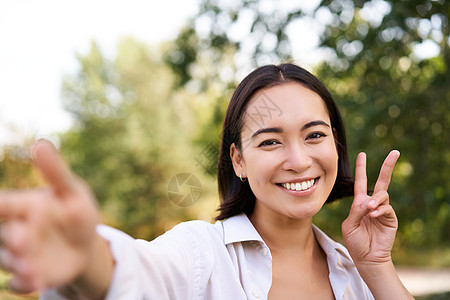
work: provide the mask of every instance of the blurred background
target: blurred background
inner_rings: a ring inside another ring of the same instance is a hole
[[[396,265],[418,299],[450,299],[450,138],[450,47],[449,2],[443,0],[393,1],[376,0],[368,1],[333,0],[296,1],[286,0],[236,1],[200,0],[178,1],[112,1],[0,0],[0,188],[27,188],[46,184],[30,164],[28,149],[33,140],[44,137],[54,142],[75,172],[89,183],[97,196],[105,223],[118,228],[138,238],[152,239],[181,221],[195,219],[213,221],[218,203],[216,169],[222,120],[231,94],[239,81],[255,67],[269,63],[295,62],[318,76],[330,90],[341,109],[347,130],[350,160],[353,168],[356,154],[364,150],[368,155],[368,177],[372,188],[383,160],[391,149],[398,149],[402,154],[395,170],[390,188],[391,202],[399,218],[399,228],[393,254]],[[340,225],[348,213],[352,199],[345,199],[325,207],[313,221],[336,240],[341,241]],[[37,295],[19,296],[7,292],[8,274],[0,273],[0,299],[35,299]],[[172,190],[171,179],[196,178],[190,186]],[[420,288],[426,278],[433,278],[426,291]]]

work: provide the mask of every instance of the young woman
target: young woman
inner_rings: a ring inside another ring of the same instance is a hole
[[[33,148],[34,162],[48,180],[50,188],[25,191],[4,191],[0,193],[0,217],[5,220],[1,229],[3,251],[0,258],[3,266],[14,274],[12,287],[23,292],[40,289],[43,299],[313,299],[412,299],[396,274],[390,255],[397,227],[397,220],[389,201],[387,190],[395,163],[399,156],[399,151],[392,151],[385,160],[372,195],[367,194],[365,153],[357,156],[355,180],[351,178],[347,156],[345,132],[336,104],[322,83],[306,70],[291,64],[270,65],[259,68],[246,77],[234,92],[225,117],[218,169],[219,189],[222,202],[216,224],[197,221],[182,223],[153,241],[136,240],[115,229],[98,224],[98,212],[88,187],[68,171],[49,142],[39,141]],[[325,203],[350,195],[354,196],[351,210],[342,227],[346,248],[332,240],[312,224],[312,218]]]

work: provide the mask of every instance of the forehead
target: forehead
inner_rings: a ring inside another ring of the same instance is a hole
[[[300,125],[313,120],[321,120],[329,122],[329,114],[324,101],[319,95],[299,83],[294,83],[290,82],[261,90],[253,96],[248,105],[244,117],[244,126],[243,130],[248,129],[255,130],[266,127],[294,124]]]

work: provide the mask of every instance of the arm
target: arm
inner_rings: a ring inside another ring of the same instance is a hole
[[[359,153],[356,163],[354,200],[348,218],[342,223],[342,230],[345,243],[361,276],[377,300],[386,299],[413,299],[400,280],[392,263],[391,252],[398,225],[395,213],[389,202],[389,196],[387,191],[395,164],[400,154],[398,151],[392,151],[388,156],[383,164],[372,196],[367,195],[366,160],[365,153]]]
[[[93,245],[92,252],[88,264],[90,267],[72,282],[67,285],[57,288],[57,290],[60,294],[69,298],[76,297],[77,300],[79,295],[81,295],[89,299],[105,299],[107,291],[111,283],[114,266],[114,260],[112,256],[108,241],[106,240],[97,233]]]
[[[44,176],[49,186],[48,188],[16,191],[0,191],[0,219],[4,221],[1,226],[1,239],[3,251],[0,259],[2,265],[14,275],[10,284],[14,290],[25,293],[33,291],[65,286],[64,290],[70,289],[90,299],[104,299],[110,284],[114,267],[114,263],[108,243],[96,233],[95,229],[100,219],[93,195],[85,183],[71,174],[54,148],[49,142],[39,141],[33,148],[33,159],[36,166]]]

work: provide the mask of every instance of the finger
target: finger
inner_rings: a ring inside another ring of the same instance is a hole
[[[49,141],[44,140],[40,140],[32,147],[32,152],[35,164],[42,173],[48,182],[57,193],[62,195],[71,193],[74,189],[74,180],[72,175],[55,148]]]
[[[34,196],[31,191],[0,191],[0,219],[5,219],[7,220],[12,218],[21,217],[25,216],[28,208],[28,200]]]
[[[5,249],[2,249],[1,253],[0,251],[0,263],[1,267],[11,273],[18,274],[25,274],[25,273],[28,269],[24,263],[22,259],[21,259],[17,256],[13,254],[9,251]]]
[[[13,220],[3,225],[0,232],[1,245],[11,253],[15,255],[21,255],[27,251],[27,236],[27,230],[26,226],[24,222],[18,221]]]
[[[9,251],[2,249],[0,252],[0,262],[1,268],[8,272],[13,274],[14,276],[9,285],[11,289],[15,292],[22,293],[28,293],[36,289],[35,280],[32,280],[33,278],[31,270],[30,265],[26,263],[24,259],[10,253]]]
[[[384,217],[384,221],[382,221],[383,224],[392,227],[397,227],[397,220],[394,209],[391,205],[381,205],[375,210],[369,213],[369,216],[373,218],[377,218]]]
[[[348,216],[344,221],[342,224],[342,229],[343,233],[345,232],[350,233],[359,228],[361,224],[362,219],[370,212],[369,208],[365,205],[352,205],[350,212]]]
[[[8,272],[11,272],[10,265],[11,265],[9,257],[10,255],[8,251],[3,248],[1,248],[0,251],[0,269],[4,270]]]
[[[380,173],[375,186],[374,190],[374,194],[380,191],[387,191],[390,182],[394,167],[400,155],[400,152],[396,150],[392,150],[386,158],[381,168]]]
[[[358,154],[356,161],[355,173],[354,192],[355,196],[360,195],[367,195],[367,185],[366,164],[366,153],[362,152]]]
[[[37,288],[32,279],[27,276],[18,276],[16,275],[10,280],[9,285],[10,290],[15,293],[22,294],[28,294],[37,290]]]
[[[388,195],[387,191],[380,191],[368,199],[370,199],[366,205],[369,210],[375,210],[378,206],[382,205],[389,204],[389,193]]]

